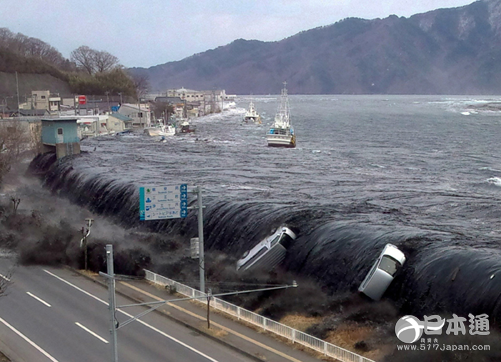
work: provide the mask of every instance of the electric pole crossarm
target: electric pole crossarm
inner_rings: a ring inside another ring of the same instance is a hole
[[[119,329],[139,319],[149,313],[154,311],[166,303],[158,304],[158,305],[147,310],[131,318],[120,324],[117,328],[118,329]]]
[[[158,304],[166,304],[172,302],[184,301],[196,299],[201,299],[206,298],[205,294],[204,296],[196,297],[189,297],[176,299],[168,300],[157,301],[132,304],[117,306],[117,308],[123,308],[140,306],[144,306]]]
[[[161,306],[161,305],[176,302],[192,300],[197,299],[204,299],[208,297],[204,292],[204,295],[196,297],[190,297],[174,299],[149,302],[130,304],[118,306],[116,307],[117,309],[124,308],[142,306],[156,305],[161,304],[155,308],[155,309]],[[291,285],[287,285],[274,287],[264,288],[249,290],[230,292],[227,293],[211,294],[211,297],[216,297],[228,295],[236,295],[246,293],[256,292],[261,291],[265,291],[281,289],[294,288],[298,287],[297,283],[293,282]],[[101,273],[99,274],[106,275],[105,273]]]
[[[157,305],[135,316],[120,324],[117,329],[119,329],[134,321],[139,319],[147,314],[154,311],[163,305],[173,302],[184,301],[196,299],[202,299],[207,297],[205,296],[198,297],[190,297],[170,300],[166,300],[153,302],[149,302],[134,304],[124,305],[116,307],[117,309],[131,307],[142,306]]]
[[[294,284],[290,285],[281,286],[266,288],[256,289],[252,290],[248,290],[232,292],[225,293],[213,294],[212,297],[216,297],[228,295],[236,295],[240,294],[256,292],[263,291],[267,291],[280,289],[295,288],[299,286],[294,282],[292,283]]]

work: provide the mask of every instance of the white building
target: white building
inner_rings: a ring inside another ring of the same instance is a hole
[[[31,99],[27,98],[26,103],[20,104],[20,109],[25,109],[46,110],[53,114],[59,111],[61,103],[61,98],[59,94],[55,95],[51,95],[50,90],[39,90],[31,92]]]
[[[117,112],[132,119],[132,125],[136,128],[140,128],[151,127],[151,123],[152,117],[150,109],[148,104],[131,104],[127,103],[121,105]]]

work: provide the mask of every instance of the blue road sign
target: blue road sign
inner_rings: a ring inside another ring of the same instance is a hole
[[[140,187],[139,191],[140,197],[140,203],[139,212],[140,220],[153,220],[179,218],[183,218],[187,216],[187,209],[188,205],[187,196],[187,184],[180,184],[182,185],[168,186],[150,186]]]

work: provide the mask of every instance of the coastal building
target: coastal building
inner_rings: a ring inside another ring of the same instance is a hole
[[[60,110],[61,102],[62,98],[57,94],[51,94],[49,90],[36,90],[31,92],[31,96],[26,97],[26,101],[24,103],[20,103],[18,107],[20,111],[33,110],[46,110],[48,114],[56,114]]]
[[[41,120],[42,153],[46,153],[50,152],[55,153],[58,159],[67,156],[78,154],[80,153],[80,140],[78,133],[77,118],[46,118]]]
[[[168,99],[173,97],[177,97],[183,101],[185,101],[187,110],[184,112],[187,117],[195,117],[210,113],[216,113],[222,111],[224,108],[224,102],[233,101],[236,97],[236,95],[227,95],[225,90],[206,90],[200,91],[189,89],[183,87],[176,89],[169,89],[165,92],[166,96],[165,98]]]
[[[132,124],[134,128],[140,128],[151,127],[151,122],[152,118],[150,109],[148,104],[135,104],[125,103],[127,104],[122,104],[118,110],[118,114],[119,113],[123,115],[132,119]]]
[[[183,101],[188,101],[186,102],[195,101],[203,101],[205,95],[203,91],[198,91],[189,89],[185,89],[183,86],[182,88],[176,89],[168,89],[166,93],[168,98],[169,97],[178,97]]]
[[[108,129],[112,130],[114,132],[122,132],[127,130],[131,130],[133,127],[133,121],[131,118],[121,114],[117,112],[114,112],[109,115],[108,120]]]

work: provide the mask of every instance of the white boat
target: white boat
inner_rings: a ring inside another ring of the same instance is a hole
[[[286,86],[286,82],[284,82],[284,87],[281,92],[280,104],[275,117],[274,122],[266,136],[268,144],[268,146],[275,147],[288,147],[292,148],[296,146],[296,136],[293,128],[290,123],[290,114],[288,96]]]
[[[144,129],[144,133],[150,136],[172,136],[176,134],[176,130],[175,126],[162,124],[159,123],[156,127],[152,127],[146,128]]]
[[[252,99],[249,105],[249,108],[245,114],[243,120],[244,123],[252,123],[261,124],[261,117],[256,110],[253,102]]]

